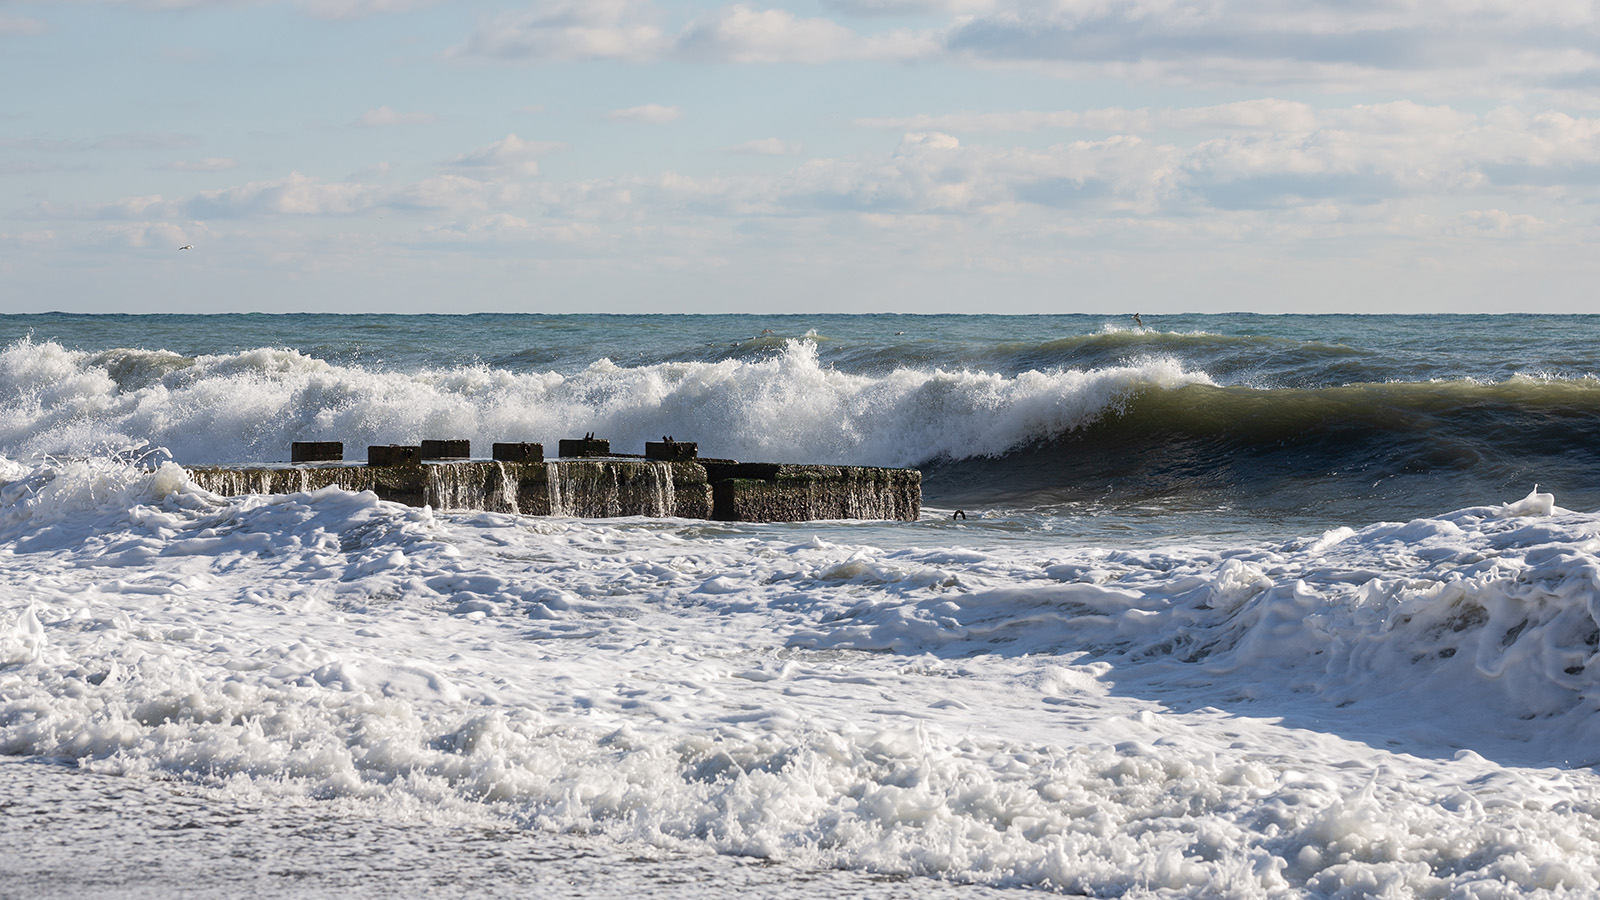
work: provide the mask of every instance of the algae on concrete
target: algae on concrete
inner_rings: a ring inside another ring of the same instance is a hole
[[[739,464],[724,478],[712,480],[714,519],[725,521],[799,521],[839,519],[914,520],[920,516],[921,472],[913,469],[772,464]]]
[[[721,460],[677,461],[607,458],[529,462],[467,461],[388,466],[339,465],[245,468],[188,468],[194,484],[223,495],[309,491],[332,485],[354,491],[370,490],[383,499],[417,506],[595,518],[635,516],[711,519],[726,521],[801,521],[817,519],[915,519],[920,515],[921,472],[911,469],[743,463]]]

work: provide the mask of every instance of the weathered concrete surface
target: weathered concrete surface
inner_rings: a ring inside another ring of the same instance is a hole
[[[594,518],[632,516],[711,518],[711,494],[704,468],[692,463],[671,463],[636,460],[567,460],[531,463],[467,461],[388,466],[332,466],[267,468],[188,467],[191,480],[202,488],[226,495],[307,491],[333,485],[352,491],[369,490],[384,499],[416,506],[428,505],[438,509],[476,509],[536,515],[562,515]]]
[[[558,455],[563,458],[586,458],[605,457],[611,454],[609,440],[590,437],[579,439],[558,439]]]
[[[920,515],[921,472],[913,469],[741,463],[730,465],[707,465],[713,492],[713,518],[722,521],[804,521],[826,519],[883,519],[915,520]]]
[[[535,442],[497,442],[492,445],[492,459],[499,461],[514,462],[543,462],[545,458],[543,444]]]
[[[647,460],[684,461],[698,458],[697,442],[684,442],[667,439],[659,442],[646,442],[644,456]]]
[[[447,439],[445,440],[422,440],[420,447],[420,456],[422,460],[467,459],[471,457],[470,441],[465,439]]]
[[[292,442],[291,447],[291,462],[315,462],[338,461],[343,460],[343,442]]]
[[[851,518],[915,520],[920,513],[921,472],[904,469],[737,463],[730,461],[666,461],[609,458],[530,462],[470,461],[391,465],[330,465],[283,467],[189,467],[190,478],[202,488],[226,495],[307,491],[335,485],[347,490],[369,490],[386,500],[441,509],[468,509],[592,518],[639,516],[696,518],[729,521],[796,521]]]
[[[412,466],[421,464],[421,445],[374,445],[367,448],[367,457],[368,465],[375,466]]]

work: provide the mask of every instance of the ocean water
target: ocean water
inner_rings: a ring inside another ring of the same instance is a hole
[[[370,895],[989,896],[1021,891],[1097,897],[1559,897],[1600,890],[1600,317],[1088,316],[47,316],[0,316],[0,870],[0,896],[363,896]],[[189,483],[184,465],[283,461],[292,440],[343,440],[348,448],[440,438],[553,442],[589,431],[624,451],[667,433],[736,460],[920,466],[926,477],[921,521],[740,524],[638,519],[589,520],[408,508],[338,489],[274,497],[213,495]]]

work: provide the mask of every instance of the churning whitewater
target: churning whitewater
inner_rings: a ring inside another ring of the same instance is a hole
[[[564,848],[639,847],[666,873],[711,856],[765,858],[781,866],[1102,897],[1580,897],[1600,884],[1600,515],[1566,508],[1594,464],[1575,453],[1591,418],[1594,363],[1551,337],[1525,370],[1490,375],[1486,351],[1441,349],[1425,380],[1341,381],[1305,361],[1386,354],[1302,333],[1364,324],[1301,321],[1205,320],[1147,337],[1092,322],[948,322],[915,362],[875,317],[847,318],[747,351],[748,322],[643,320],[573,323],[572,343],[627,329],[656,359],[598,362],[561,343],[528,365],[467,358],[501,351],[461,324],[459,361],[404,357],[400,340],[331,361],[329,326],[275,348],[232,348],[228,321],[180,346],[119,331],[115,343],[38,325],[0,355],[0,754],[70,766],[81,790],[122,803],[149,784],[178,784],[255,818],[363,816],[448,848],[464,823],[505,840],[561,839]],[[212,494],[191,484],[183,465],[281,458],[289,440],[544,439],[601,431],[619,442],[692,430],[709,456],[929,466],[929,508],[921,521],[760,525],[661,519],[590,519],[410,508],[335,489],[272,496]],[[138,894],[137,871],[77,882],[59,847],[90,839],[64,818],[54,844],[8,833],[7,879],[39,896]],[[1295,358],[1276,384],[1242,381],[1217,353],[1251,341]],[[793,878],[763,890],[795,897],[854,891],[836,880]],[[415,863],[452,880],[472,864],[443,849]],[[1078,328],[1079,337],[1012,347],[1022,327]],[[1029,354],[1089,352],[1111,356],[1031,366]],[[1290,516],[1265,514],[1298,481],[1300,505]],[[274,831],[259,839],[292,854],[295,841]],[[1060,460],[1102,460],[1087,475]],[[1104,458],[1123,447],[1123,479]],[[1399,515],[1356,518],[1388,503]],[[953,498],[973,517],[952,522]]]
[[[170,353],[119,349],[93,354],[23,339],[0,351],[0,392],[7,415],[0,442],[12,455],[83,453],[108,444],[156,444],[187,463],[233,463],[281,459],[292,440],[340,440],[358,448],[421,432],[458,435],[484,447],[496,440],[556,441],[579,423],[621,445],[637,445],[671,431],[696,434],[709,455],[754,460],[777,458],[836,464],[913,465],[937,457],[997,456],[1021,445],[1059,435],[1096,420],[1140,387],[1167,387],[1205,379],[1168,360],[1091,371],[1027,372],[1012,376],[970,371],[897,369],[883,376],[844,373],[821,364],[815,342],[792,339],[758,359],[668,363],[627,369],[603,358],[574,373],[507,371],[478,366],[396,373],[334,365],[288,348],[189,358]]]

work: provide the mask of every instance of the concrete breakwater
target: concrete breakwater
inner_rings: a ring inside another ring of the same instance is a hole
[[[450,459],[424,461],[407,451],[397,454],[407,460],[394,465],[334,462],[298,463],[288,466],[188,467],[191,478],[201,488],[227,495],[308,491],[332,485],[348,490],[371,490],[383,499],[446,510],[488,510],[542,516],[597,518],[632,516],[696,518],[723,521],[802,521],[824,519],[916,520],[921,512],[921,473],[914,469],[735,462],[692,458],[692,446],[679,442],[666,453],[679,459],[603,456],[545,460],[523,449],[514,453],[537,461]],[[394,459],[392,449],[373,454],[369,448],[369,458]],[[496,445],[525,448],[539,445]]]

